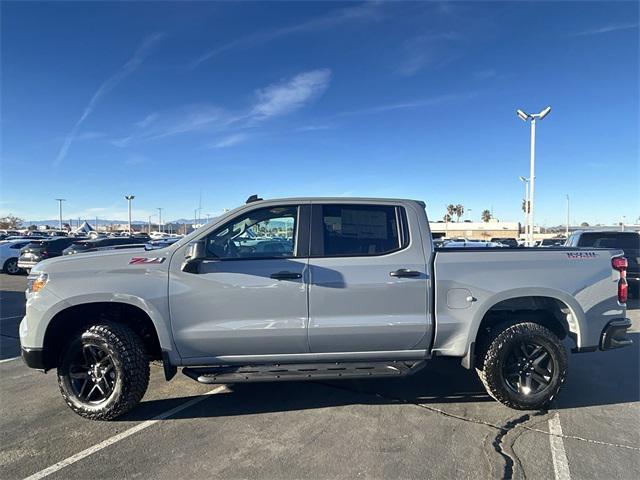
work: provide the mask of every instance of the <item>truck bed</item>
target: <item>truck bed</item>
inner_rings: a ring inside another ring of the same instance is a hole
[[[473,342],[482,320],[489,312],[547,309],[551,306],[556,316],[567,325],[578,351],[586,351],[597,348],[602,330],[610,320],[624,316],[625,307],[617,302],[617,288],[618,274],[611,266],[611,258],[623,254],[622,250],[608,249],[585,249],[569,247],[530,248],[437,248],[433,259],[434,293],[433,314],[437,320],[433,348],[433,355],[465,356],[469,345]]]

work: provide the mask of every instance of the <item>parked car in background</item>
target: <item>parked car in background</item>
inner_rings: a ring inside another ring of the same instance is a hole
[[[30,243],[30,240],[26,239],[16,239],[12,240],[7,240],[0,242],[0,266],[3,272],[12,275],[16,275],[22,272],[18,265],[18,259],[20,255],[20,249]]]
[[[171,245],[183,237],[168,237],[166,238],[156,239],[152,240],[145,244],[145,248],[148,250],[164,248]]]
[[[56,237],[32,241],[21,249],[18,261],[18,267],[28,272],[39,262],[47,258],[52,258],[62,255],[63,250],[72,244],[82,239],[74,237]]]
[[[78,241],[72,244],[63,250],[63,255],[67,255],[94,251],[106,247],[116,247],[128,245],[139,245],[141,246],[149,241],[149,236],[133,236],[131,237],[108,237]]]
[[[516,248],[519,246],[518,242],[515,238],[501,237],[496,237],[491,239],[491,242],[495,242],[512,248]]]
[[[636,297],[640,296],[640,233],[631,231],[620,232],[612,231],[576,231],[570,235],[565,244],[566,246],[575,247],[604,248],[617,248],[623,250],[628,263],[626,277],[630,289],[630,293]]]
[[[507,246],[497,242],[493,242],[477,241],[465,240],[467,241],[445,241],[442,246],[444,248],[506,248]]]
[[[535,245],[537,247],[551,247],[562,246],[566,243],[564,238],[552,238],[550,239],[544,239],[536,242]]]

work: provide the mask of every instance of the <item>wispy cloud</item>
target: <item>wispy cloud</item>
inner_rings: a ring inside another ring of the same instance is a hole
[[[227,136],[212,144],[210,148],[226,148],[234,146],[244,142],[249,138],[247,134],[242,133],[238,133]]]
[[[450,102],[454,102],[467,100],[476,97],[478,92],[467,92],[465,93],[447,94],[405,102],[392,103],[365,108],[356,110],[346,111],[336,114],[334,118],[346,117],[360,115],[367,115],[384,113],[393,111],[415,109],[424,108]]]
[[[257,119],[263,119],[292,112],[300,108],[322,95],[327,88],[331,78],[331,71],[328,69],[320,69],[299,74],[290,79],[277,84],[271,85],[257,92],[258,102],[252,109],[252,115]]]
[[[128,166],[135,166],[145,164],[149,162],[149,158],[143,155],[138,154],[134,154],[124,160],[124,164]]]
[[[404,76],[411,76],[426,68],[442,66],[458,57],[458,54],[452,54],[449,44],[461,40],[461,36],[457,33],[453,31],[446,31],[427,35],[423,35],[416,37],[405,43],[400,64],[398,68],[398,73]]]
[[[135,124],[138,127],[143,128],[147,127],[153,123],[158,119],[159,115],[159,113],[155,112],[148,115],[143,119]]]
[[[91,115],[99,101],[127,77],[139,68],[163,35],[159,34],[155,34],[146,38],[133,55],[118,71],[101,84],[91,98],[77,122],[74,125],[64,140],[63,144],[54,162],[54,166],[58,166],[65,158],[71,145],[78,135],[79,129],[88,117]]]
[[[132,144],[145,141],[157,140],[177,135],[200,131],[209,133],[222,130],[242,118],[216,106],[207,104],[195,104],[160,113],[152,113],[140,121],[135,123],[133,132],[124,137],[113,139],[111,143],[118,147],[126,147]]]
[[[302,73],[255,91],[255,101],[242,110],[233,112],[213,105],[204,104],[187,106],[172,111],[152,113],[134,124],[133,132],[123,137],[114,139],[110,142],[117,147],[126,147],[139,142],[157,140],[177,135],[191,133],[225,135],[221,140],[208,146],[212,148],[230,147],[247,140],[248,136],[243,130],[256,127],[258,123],[266,121],[271,118],[289,114],[309,104],[323,94],[329,86],[332,72],[328,69],[318,69]]]
[[[381,19],[381,2],[368,2],[363,4],[335,10],[325,15],[300,23],[275,29],[257,32],[226,43],[210,50],[192,62],[189,67],[195,68],[221,54],[237,48],[246,48],[267,43],[286,36],[328,29],[353,21],[369,21]]]
[[[488,80],[496,77],[497,76],[497,72],[493,69],[487,69],[483,70],[477,71],[473,73],[473,77],[478,80]]]
[[[579,32],[573,34],[573,36],[585,36],[598,35],[618,31],[634,29],[638,29],[640,23],[637,22],[633,23],[626,23],[610,24],[595,28],[594,28]]]

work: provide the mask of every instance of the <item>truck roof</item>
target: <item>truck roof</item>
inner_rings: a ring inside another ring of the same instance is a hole
[[[415,203],[425,207],[425,202],[413,199],[393,198],[367,197],[285,197],[283,198],[271,198],[255,200],[249,203],[286,202],[347,202],[370,202],[374,203],[381,202]]]

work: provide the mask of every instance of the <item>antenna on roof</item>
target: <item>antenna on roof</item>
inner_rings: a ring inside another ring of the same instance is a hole
[[[248,197],[245,203],[247,204],[259,201],[262,201],[263,199],[257,196],[259,195],[255,194]]]

